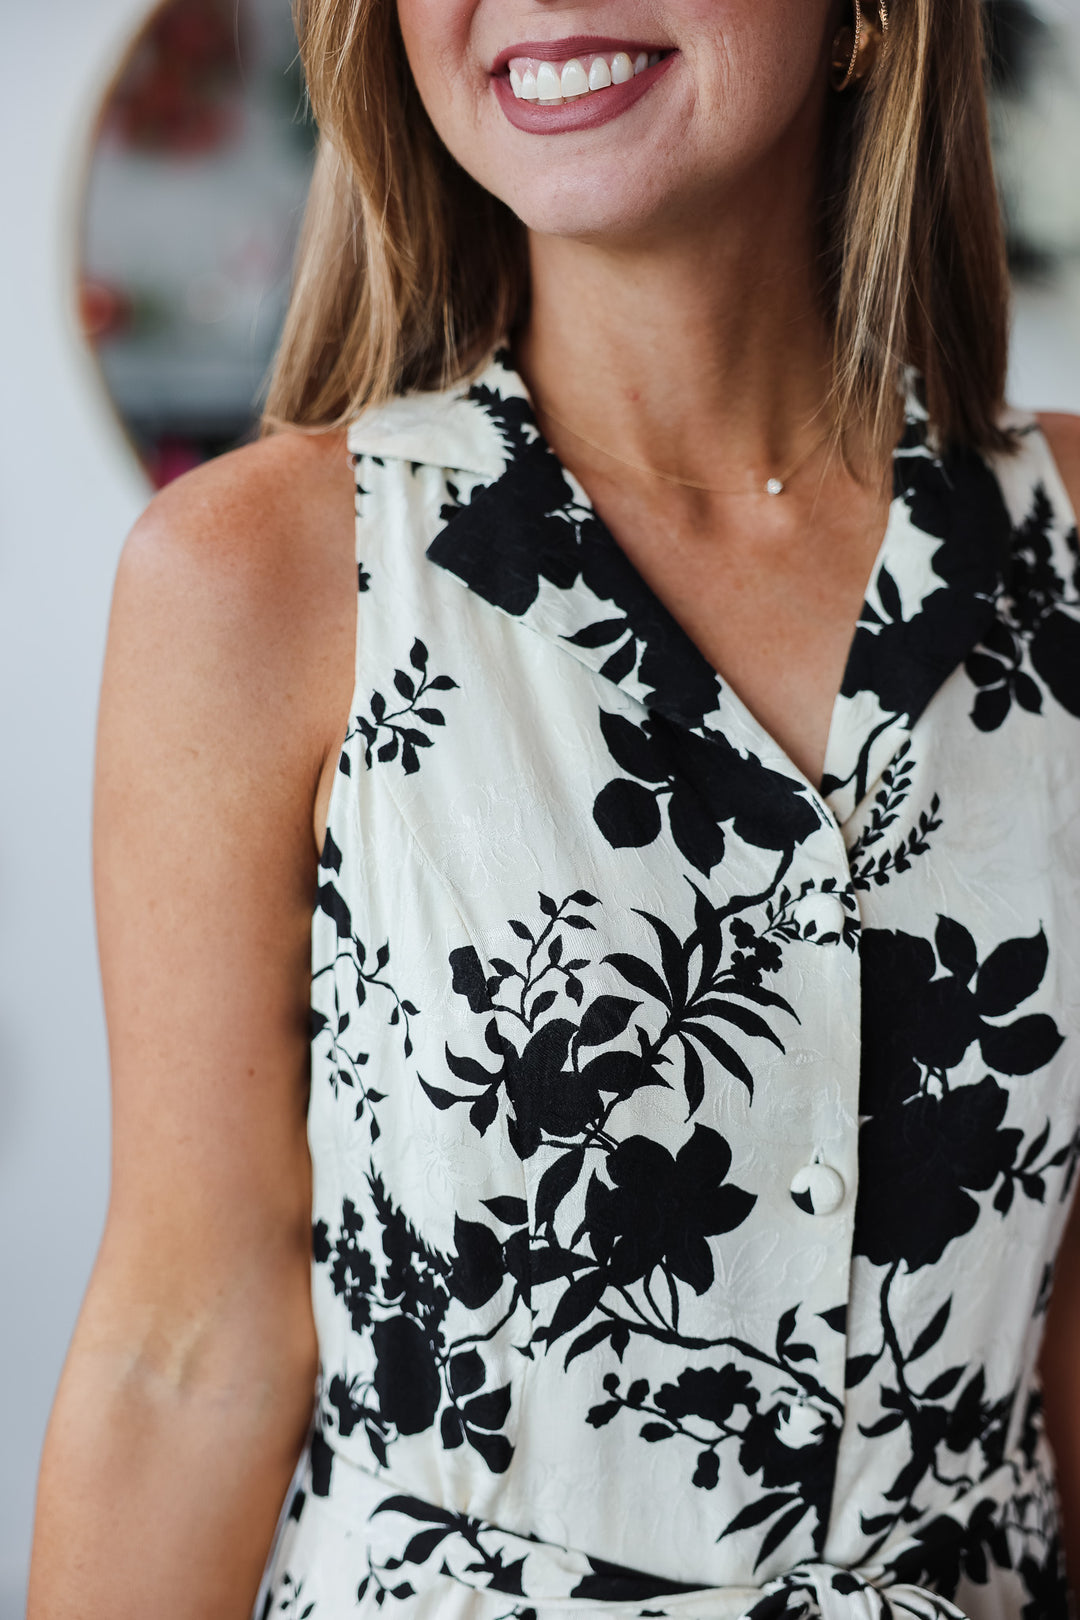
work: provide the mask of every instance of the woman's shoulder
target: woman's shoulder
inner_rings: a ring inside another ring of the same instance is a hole
[[[303,751],[317,755],[330,747],[349,702],[355,631],[354,482],[343,433],[315,435],[286,431],[222,456],[175,481],[155,496],[125,541],[117,571],[109,638],[111,667],[126,671],[121,688],[134,698],[134,683],[154,687],[159,703],[171,691],[178,703],[235,738],[237,730],[280,730],[283,707],[288,705],[292,729],[303,733]]]
[[[344,433],[313,434],[285,431],[216,458],[170,484],[154,497],[127,538],[120,560],[117,587],[131,597],[169,597],[176,640],[225,635],[239,660],[249,656],[259,644],[299,650],[307,633],[316,638],[342,607],[352,609],[354,484]]]
[[[1074,513],[1080,513],[1080,415],[1054,412],[1039,412],[1037,419],[1056,463],[1067,494],[1071,502]]]
[[[253,604],[287,591],[297,578],[312,583],[352,545],[353,477],[343,430],[318,435],[286,430],[221,456],[178,478],[156,494],[134,526],[122,552],[121,569],[175,572],[190,586],[202,582],[219,597],[246,597]]]

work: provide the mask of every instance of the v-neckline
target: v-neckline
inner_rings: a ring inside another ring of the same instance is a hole
[[[857,636],[882,571],[891,559],[895,536],[900,524],[902,508],[898,507],[895,489],[895,474],[890,461],[890,483],[892,487],[887,514],[859,599],[859,608],[850,623],[839,684],[832,695],[820,777],[816,780],[805,771],[741,694],[723,668],[706,655],[684,624],[666,604],[599,513],[580,480],[563,465],[564,476],[602,526],[610,542],[622,552],[646,589],[652,593],[677,626],[681,635],[714,673],[730,707],[738,709],[748,730],[757,729],[764,745],[783,758],[786,767],[808,792],[828,804],[827,783],[840,780],[839,769],[843,758],[840,747],[844,732],[843,698],[852,664]]]
[[[832,702],[821,782],[811,781],[672,614],[597,512],[584,486],[556,455],[539,426],[529,391],[503,346],[463,396],[490,417],[502,447],[503,470],[443,512],[446,522],[427,547],[427,555],[492,603],[547,636],[657,711],[708,739],[721,735],[809,797],[825,820],[841,827],[892,757],[942,681],[965,655],[992,614],[1003,580],[1011,528],[999,484],[983,457],[960,451],[944,461],[933,451],[915,377],[909,374],[903,430],[893,452],[893,498],[846,654],[841,684]],[[900,691],[882,652],[900,665]],[[607,602],[619,610],[614,617],[594,611]]]

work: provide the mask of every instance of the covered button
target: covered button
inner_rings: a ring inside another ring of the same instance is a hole
[[[790,1184],[790,1194],[795,1204],[806,1213],[816,1215],[828,1215],[834,1213],[841,1205],[845,1196],[845,1184],[840,1174],[816,1155],[814,1160],[797,1170]]]

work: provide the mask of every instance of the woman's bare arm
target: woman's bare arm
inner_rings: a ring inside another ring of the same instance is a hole
[[[94,851],[98,928],[113,1074],[113,1171],[106,1229],[54,1405],[41,1464],[29,1620],[247,1620],[284,1494],[309,1423],[317,1359],[310,1303],[310,1169],[305,1126],[310,923],[315,874],[317,805],[347,717],[355,620],[351,482],[342,445],[287,435],[231,456],[160,495],[128,541],[117,577],[99,720]]]
[[[1080,1204],[1076,1202],[1059,1252],[1041,1360],[1048,1433],[1055,1452],[1062,1503],[1065,1548],[1073,1589],[1080,1593]],[[1080,417],[1047,413],[1040,419],[1076,513],[1080,513]]]

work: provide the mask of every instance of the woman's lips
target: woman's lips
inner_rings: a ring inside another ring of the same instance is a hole
[[[520,100],[514,93],[506,70],[493,74],[493,86],[501,108],[511,124],[527,133],[553,134],[593,128],[623,113],[646,93],[667,70],[677,53],[673,50],[623,83],[615,83],[559,103]],[[539,55],[535,46],[516,48],[512,55]],[[574,54],[560,46],[558,58]]]

